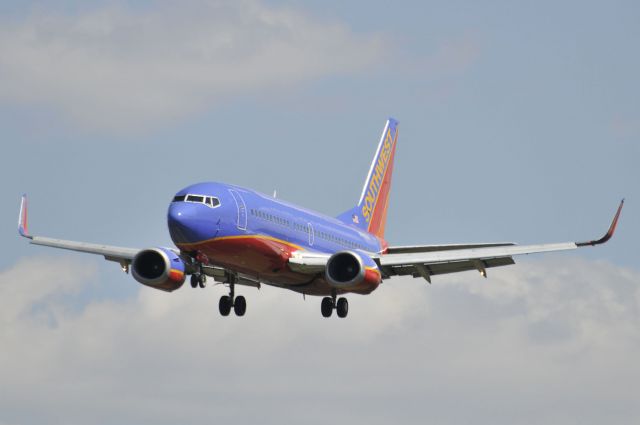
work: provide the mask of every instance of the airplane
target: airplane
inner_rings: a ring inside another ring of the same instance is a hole
[[[194,184],[177,192],[169,204],[167,218],[169,232],[175,247],[139,249],[71,241],[31,235],[28,231],[27,196],[22,195],[19,219],[19,233],[33,244],[101,255],[107,260],[116,262],[139,283],[155,289],[170,292],[181,288],[189,275],[192,288],[205,288],[207,276],[229,288],[229,293],[219,299],[218,308],[221,316],[228,316],[232,309],[238,317],[246,313],[246,298],[235,294],[236,285],[260,288],[262,284],[288,289],[306,295],[322,296],[321,315],[329,318],[334,310],[339,318],[348,316],[349,306],[346,294],[370,294],[385,280],[395,276],[410,276],[431,282],[433,276],[444,274],[476,270],[486,279],[488,268],[515,264],[513,257],[517,255],[569,250],[603,244],[613,236],[624,204],[622,200],[607,232],[602,238],[590,241],[531,245],[517,245],[513,243],[485,243],[413,246],[391,246],[384,238],[395,155],[398,137],[398,121],[390,117],[386,123],[359,199],[356,206],[335,217],[324,215],[259,192],[230,184],[211,182]]]

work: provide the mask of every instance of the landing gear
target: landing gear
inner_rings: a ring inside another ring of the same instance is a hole
[[[348,314],[348,308],[349,310],[348,302],[346,298],[339,298],[337,302],[336,309],[338,317],[343,318],[345,318]]]
[[[331,297],[325,297],[322,299],[321,306],[321,310],[322,316],[326,318],[331,316],[333,311],[333,301]]]
[[[235,297],[235,283],[237,278],[235,275],[229,274],[227,277],[227,283],[229,283],[230,291],[229,295],[222,296],[219,301],[219,311],[222,316],[228,316],[232,308],[233,308],[235,314],[240,317],[244,316],[246,309],[246,300],[244,296],[239,296]]]
[[[244,315],[246,311],[246,302],[245,297],[241,296],[239,296],[235,298],[234,306],[233,304],[235,314],[240,317]]]
[[[232,306],[232,302],[230,297],[228,296],[222,296],[219,301],[219,311],[222,316],[228,316],[231,310]]]
[[[337,315],[341,318],[345,318],[348,314],[348,310],[349,308],[347,299],[342,297],[337,300],[337,292],[334,290],[331,297],[323,297],[321,304],[321,310],[322,316],[326,318],[331,316],[334,309],[337,311]]]
[[[190,279],[190,283],[192,288],[198,288],[196,287],[205,288],[206,286],[206,276],[201,269],[200,271],[192,274]]]

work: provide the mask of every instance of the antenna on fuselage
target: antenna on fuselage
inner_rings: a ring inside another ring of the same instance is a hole
[[[274,189],[273,194],[273,198],[277,198],[277,189]]]

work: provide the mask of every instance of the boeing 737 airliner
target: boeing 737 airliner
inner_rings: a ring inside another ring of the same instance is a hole
[[[433,275],[475,270],[485,277],[488,268],[514,264],[513,255],[568,250],[601,244],[609,240],[614,233],[623,205],[622,201],[606,235],[600,239],[591,241],[521,246],[509,243],[409,246],[389,246],[384,238],[394,160],[398,136],[398,122],[390,118],[386,124],[357,205],[336,217],[327,216],[242,187],[221,183],[198,183],[180,190],[173,198],[169,206],[167,218],[170,235],[177,248],[136,249],[62,240],[29,235],[27,224],[27,196],[22,197],[19,221],[19,233],[35,244],[101,255],[108,260],[117,262],[141,284],[168,292],[180,289],[189,274],[191,286],[205,288],[207,275],[229,287],[229,294],[219,299],[219,312],[226,317],[232,309],[238,317],[246,312],[246,298],[235,294],[236,285],[259,287],[263,284],[289,289],[303,294],[322,296],[321,314],[328,318],[335,309],[340,318],[348,315],[348,300],[338,296],[350,293],[369,294],[377,288],[383,280],[395,276],[421,277],[430,283]]]

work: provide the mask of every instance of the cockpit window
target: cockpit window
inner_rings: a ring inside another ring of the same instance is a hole
[[[188,195],[186,201],[187,199],[187,202],[199,203],[203,203],[204,201],[204,197],[199,195]]]
[[[173,202],[180,202],[199,203],[204,204],[210,207],[210,208],[214,208],[220,205],[220,202],[218,198],[209,196],[189,194],[187,195],[179,195],[174,197]]]

